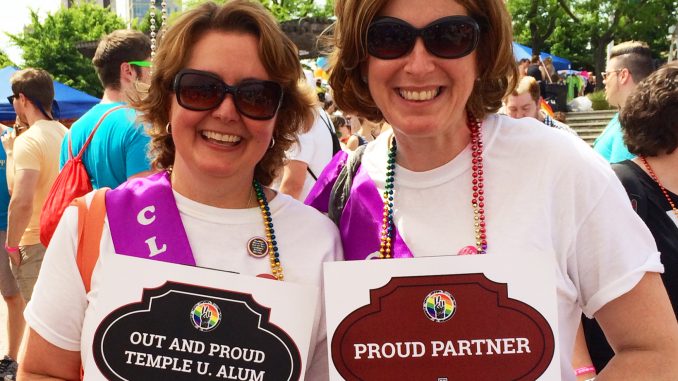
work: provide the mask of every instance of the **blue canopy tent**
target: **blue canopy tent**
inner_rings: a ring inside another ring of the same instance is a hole
[[[571,61],[545,52],[541,52],[540,56],[543,61],[547,57],[551,57],[553,61],[553,64],[556,70],[566,70],[571,68]],[[514,56],[517,62],[518,61],[525,58],[530,60],[532,56],[532,48],[530,47],[513,42],[513,46]]]
[[[78,118],[86,112],[92,107],[101,101],[97,98],[58,82],[54,80],[55,99],[58,103],[60,114],[60,119],[65,119]],[[18,70],[13,67],[6,67],[0,70],[0,121],[15,121],[16,115],[13,106],[8,102],[7,97],[13,94],[9,80],[12,74]]]

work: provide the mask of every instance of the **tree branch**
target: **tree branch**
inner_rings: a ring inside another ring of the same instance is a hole
[[[558,3],[560,6],[570,18],[574,21],[578,23],[580,23],[580,21],[578,17],[574,14],[567,3],[567,0],[558,0]]]

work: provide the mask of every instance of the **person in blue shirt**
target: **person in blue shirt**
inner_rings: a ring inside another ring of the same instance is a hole
[[[74,123],[62,144],[60,158],[60,168],[69,160],[69,139],[72,145],[72,156],[77,155],[93,129],[106,112],[116,107],[129,104],[138,100],[147,92],[150,79],[150,60],[151,50],[149,38],[139,31],[117,30],[106,36],[100,41],[92,61],[104,88],[104,92],[101,103],[95,106]],[[83,161],[94,188],[108,187],[115,188],[130,177],[147,173],[150,168],[150,162],[147,156],[147,147],[150,139],[144,131],[144,127],[137,119],[137,112],[128,106],[113,111],[103,119],[100,126],[93,137],[83,156]]]
[[[627,41],[615,46],[612,51],[606,66],[606,71],[602,73],[605,89],[606,99],[610,105],[622,109],[631,92],[636,88],[637,84],[649,75],[654,69],[654,63],[650,48],[646,43],[637,41]],[[617,113],[594,143],[594,149],[598,152],[610,163],[616,163],[636,157],[629,152],[624,142],[619,119],[619,113]]]

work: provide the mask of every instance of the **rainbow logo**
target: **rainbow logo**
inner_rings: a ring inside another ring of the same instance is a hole
[[[201,301],[193,306],[190,313],[190,318],[191,322],[195,328],[201,331],[206,332],[213,330],[219,325],[222,317],[220,309],[216,304],[210,301]]]
[[[436,290],[429,293],[425,298],[423,304],[423,310],[429,320],[440,323],[447,321],[455,314],[457,308],[456,301],[450,293],[442,290]]]

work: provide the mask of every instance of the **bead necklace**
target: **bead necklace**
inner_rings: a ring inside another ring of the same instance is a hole
[[[657,184],[671,207],[674,214],[678,217],[678,209],[668,193],[668,192],[661,183],[650,165],[644,156],[639,156],[640,160],[642,161],[644,165],[651,177]]]
[[[281,265],[279,251],[277,244],[275,233],[270,210],[267,199],[263,190],[263,188],[257,180],[253,180],[253,185],[255,189],[257,199],[259,203],[259,207],[262,215],[266,232],[266,238],[272,275],[278,280],[284,280],[283,270]]]
[[[266,233],[266,242],[268,250],[271,270],[272,275],[278,280],[284,280],[283,269],[281,265],[279,251],[277,244],[274,227],[270,210],[266,196],[260,183],[255,179],[252,183],[256,196],[263,220]],[[173,168],[170,166],[166,171],[171,182]],[[247,205],[249,208],[249,199]]]
[[[467,124],[471,134],[472,164],[472,197],[471,204],[473,208],[474,217],[475,249],[478,254],[485,254],[488,246],[487,241],[485,217],[483,163],[482,155],[483,149],[481,126],[481,122],[467,114]],[[383,195],[383,212],[382,229],[380,237],[380,243],[379,258],[392,258],[393,224],[394,187],[397,146],[394,136],[388,153],[385,188]]]

